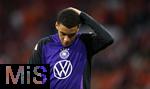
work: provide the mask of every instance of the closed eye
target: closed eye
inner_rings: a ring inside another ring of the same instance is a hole
[[[60,33],[65,36],[66,35],[68,35],[62,32]]]
[[[68,37],[70,37],[70,38],[75,36],[76,33],[72,33],[74,34],[69,34]]]
[[[62,32],[60,33],[64,36],[66,36],[66,35],[70,38],[74,37],[76,34],[77,33],[67,34]]]

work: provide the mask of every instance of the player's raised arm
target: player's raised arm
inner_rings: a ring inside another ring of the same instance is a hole
[[[106,48],[108,46],[113,43],[113,39],[109,32],[108,31],[103,25],[99,23],[92,17],[86,13],[75,8],[70,7],[70,9],[74,10],[76,12],[80,15],[82,25],[83,24],[85,24],[92,28],[92,30],[96,33],[94,34],[88,34],[84,35],[84,39],[88,42],[86,42],[87,44],[91,43],[90,47],[91,45],[93,49],[91,50],[95,53],[96,53],[102,49]]]
[[[92,30],[97,34],[95,35],[97,38],[96,42],[97,40],[96,44],[99,44],[100,49],[103,48],[107,47],[108,46],[113,43],[113,39],[109,32],[107,30],[103,25],[99,23],[93,18],[86,13],[85,12],[81,12],[80,16],[82,20],[83,24],[85,24],[92,28]]]

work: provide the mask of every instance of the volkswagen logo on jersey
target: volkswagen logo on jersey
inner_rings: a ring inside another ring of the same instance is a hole
[[[70,76],[70,75],[72,72],[72,65],[70,61],[68,60],[62,60],[60,61],[59,61],[54,65],[53,70],[54,76],[58,79],[65,79]]]
[[[68,50],[70,49],[65,49],[61,51],[59,55],[61,57],[59,58],[66,59],[68,58],[70,54]]]

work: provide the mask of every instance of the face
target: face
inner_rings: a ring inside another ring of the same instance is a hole
[[[70,28],[68,28],[62,24],[58,24],[57,21],[55,25],[57,30],[58,30],[58,34],[61,42],[64,47],[65,45],[65,47],[70,45],[74,40],[76,36],[78,31],[79,31],[79,27],[77,26]]]

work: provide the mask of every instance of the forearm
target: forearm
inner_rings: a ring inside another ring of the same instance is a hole
[[[90,16],[87,14],[83,12],[80,13],[81,20],[82,22],[92,28],[92,29],[100,39],[101,40],[106,43],[112,43],[113,42],[113,38],[112,37],[105,27],[100,24]]]

